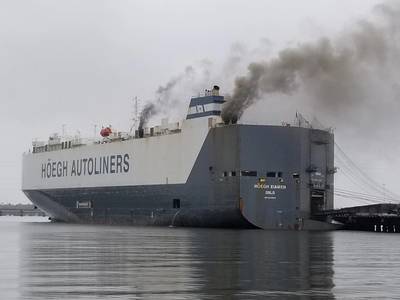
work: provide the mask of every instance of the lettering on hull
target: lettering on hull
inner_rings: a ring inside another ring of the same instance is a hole
[[[76,159],[70,161],[66,160],[62,161],[54,161],[50,160],[41,164],[41,178],[45,179],[50,178],[86,176],[128,173],[131,167],[129,154],[118,154],[114,155]]]

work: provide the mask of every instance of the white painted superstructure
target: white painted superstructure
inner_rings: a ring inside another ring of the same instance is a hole
[[[209,130],[216,124],[221,122],[220,116],[212,116],[184,120],[179,131],[170,134],[147,136],[143,138],[134,138],[104,143],[95,143],[59,150],[36,153],[27,153],[23,155],[23,167],[22,190],[93,187],[124,186],[170,184],[182,184],[186,182],[191,170],[200,151]],[[100,161],[104,158],[111,159],[114,155],[114,168],[108,167],[108,172],[95,172],[101,170]],[[86,159],[85,164],[92,160],[91,168],[78,175],[76,171],[77,165]],[[116,167],[118,155],[123,158],[120,169]]]

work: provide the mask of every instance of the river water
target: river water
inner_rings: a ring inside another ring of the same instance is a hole
[[[235,230],[105,226],[41,223],[39,218],[26,219],[22,217],[10,218],[0,216],[0,299],[267,299],[400,299],[400,238],[399,234],[350,232],[287,232],[252,230]]]

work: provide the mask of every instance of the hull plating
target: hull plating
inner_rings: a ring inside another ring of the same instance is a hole
[[[302,128],[294,128],[267,126],[234,125],[222,127],[211,128],[205,136],[202,145],[176,149],[162,148],[162,153],[151,153],[160,165],[158,169],[153,162],[147,165],[142,162],[151,161],[153,157],[135,152],[136,146],[130,150],[132,161],[132,174],[125,174],[122,182],[136,181],[147,183],[139,185],[134,183],[127,185],[109,184],[96,186],[96,180],[89,178],[88,185],[68,187],[67,179],[54,180],[49,188],[39,180],[30,185],[30,176],[24,176],[26,185],[23,189],[30,200],[56,220],[70,222],[173,226],[230,227],[242,228],[253,227],[268,229],[318,230],[331,229],[330,225],[324,222],[314,221],[312,216],[317,210],[333,208],[333,174],[328,170],[333,170],[333,136],[327,132]],[[35,155],[24,159],[24,172],[31,172]],[[177,136],[173,138],[184,145],[197,137],[186,135],[187,139]],[[162,168],[165,160],[176,162],[174,166],[167,169]],[[180,160],[179,156],[188,151],[194,153],[185,153],[186,157],[195,157],[191,160]],[[119,146],[115,142],[114,151]],[[62,159],[69,160],[65,154]],[[167,178],[176,178],[171,182]],[[40,176],[40,169],[35,172]]]
[[[26,195],[34,204],[42,209],[55,221],[81,223],[104,224],[142,225],[171,226],[210,227],[240,228],[254,228],[254,226],[245,219],[237,207],[195,207],[173,208],[174,201],[170,199],[170,193],[178,194],[183,187],[177,186],[167,189],[162,186],[153,186],[149,187],[129,187],[69,190],[24,191]],[[92,207],[78,208],[75,204],[85,202],[88,198],[93,199],[91,203],[97,203]]]

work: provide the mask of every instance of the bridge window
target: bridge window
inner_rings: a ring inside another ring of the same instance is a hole
[[[235,175],[236,177],[236,171],[231,171],[230,174],[230,176],[234,177]]]
[[[281,178],[283,176],[283,172],[275,172],[269,171],[271,172],[267,172],[267,174],[266,174],[268,178]]]
[[[241,171],[241,176],[257,177],[257,171]]]
[[[189,116],[190,114],[194,114],[197,113],[196,107],[194,106],[190,107],[189,108],[188,112]]]

